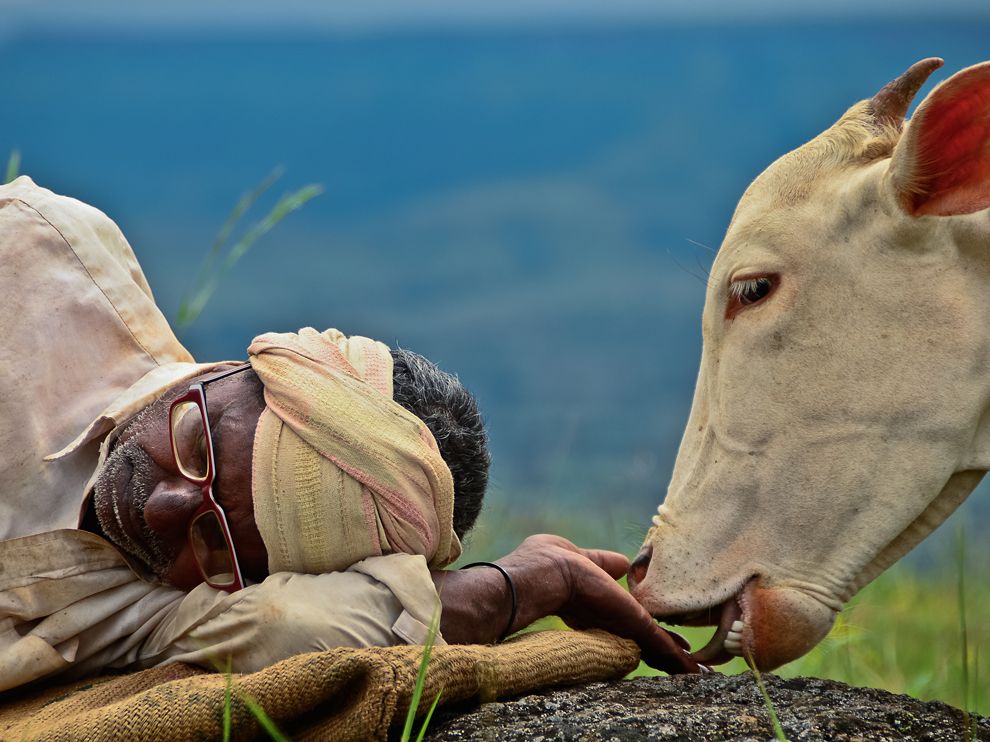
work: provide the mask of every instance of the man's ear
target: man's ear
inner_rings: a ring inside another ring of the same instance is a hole
[[[918,107],[894,151],[888,172],[888,182],[900,207],[911,216],[933,215],[946,216],[973,213],[990,207],[990,61],[962,70],[934,89]]]

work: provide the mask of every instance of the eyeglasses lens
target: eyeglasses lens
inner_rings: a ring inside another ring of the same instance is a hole
[[[206,511],[196,518],[190,526],[190,541],[196,558],[204,573],[208,583],[214,587],[224,587],[232,585],[235,581],[232,557],[219,518],[214,511]]]
[[[171,409],[170,420],[172,436],[173,454],[181,473],[188,478],[197,481],[205,481],[208,475],[208,447],[206,426],[201,409],[195,402],[184,402]]]

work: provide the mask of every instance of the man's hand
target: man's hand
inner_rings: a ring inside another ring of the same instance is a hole
[[[504,633],[517,631],[546,616],[557,615],[574,629],[600,628],[636,642],[641,647],[643,660],[653,667],[670,673],[699,672],[699,667],[685,652],[686,642],[680,637],[662,629],[639,603],[615,581],[627,572],[629,561],[617,552],[579,548],[566,539],[551,535],[536,535],[528,538],[515,550],[497,562],[512,576],[518,594],[518,612],[512,627],[506,627],[511,608],[511,598],[503,577],[497,570],[478,566],[464,571],[435,572],[434,577],[443,607],[440,630],[449,643],[490,643]]]

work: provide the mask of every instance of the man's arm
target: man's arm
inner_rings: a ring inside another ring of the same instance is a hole
[[[699,671],[699,667],[686,653],[683,639],[662,629],[639,603],[614,580],[627,573],[628,559],[616,552],[579,548],[561,536],[537,535],[526,539],[517,549],[496,562],[510,573],[517,591],[518,611],[511,627],[507,627],[511,609],[511,596],[503,576],[496,569],[479,567],[460,571],[439,571],[432,574],[443,606],[440,628],[447,643],[491,643],[505,633],[516,631],[545,616],[557,615],[575,629],[599,628],[636,642],[641,648],[644,661],[654,667],[671,673]]]
[[[492,643],[509,630],[514,632],[543,617],[556,614],[574,628],[600,628],[637,642],[648,665],[673,673],[699,671],[675,636],[663,630],[615,579],[625,573],[629,561],[615,552],[580,549],[559,536],[532,536],[498,563],[509,571],[518,593],[518,611],[512,626],[507,628],[512,601],[503,576],[495,569],[479,567],[429,573],[423,557],[398,554],[367,559],[342,572],[313,575],[277,573],[261,583],[228,595],[202,584],[183,599],[179,607],[161,623],[142,648],[140,664],[154,664],[169,659],[208,666],[231,656],[234,671],[253,671],[294,654],[340,646],[377,646],[424,641],[439,598],[442,605],[440,631],[446,643]]]
[[[202,584],[185,596],[160,623],[140,648],[140,655],[129,659],[145,667],[169,660],[189,662],[209,668],[224,667],[229,656],[234,672],[252,672],[296,654],[338,647],[387,646],[406,643],[421,644],[426,640],[431,619],[439,606],[425,558],[404,553],[365,559],[344,571],[313,575],[282,572],[271,575],[262,582],[229,594]]]

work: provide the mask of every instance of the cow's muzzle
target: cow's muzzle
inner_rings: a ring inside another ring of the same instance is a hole
[[[707,665],[722,664],[739,655],[761,670],[772,670],[805,654],[827,634],[835,618],[836,611],[806,592],[790,587],[769,587],[765,576],[757,575],[743,581],[740,588],[729,589],[733,596],[711,606],[685,613],[674,613],[656,608],[663,603],[656,591],[663,588],[655,584],[644,585],[653,549],[648,544],[631,564],[627,578],[631,592],[655,618],[667,624],[686,626],[715,626],[715,632],[706,645],[691,655],[697,662]]]

